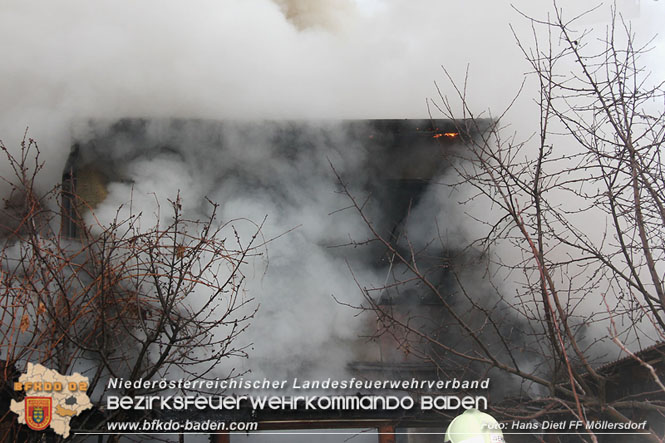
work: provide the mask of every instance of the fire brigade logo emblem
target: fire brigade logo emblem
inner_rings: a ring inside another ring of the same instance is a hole
[[[38,431],[46,429],[50,424],[52,416],[52,398],[48,397],[25,397],[25,415],[26,423],[30,429]]]

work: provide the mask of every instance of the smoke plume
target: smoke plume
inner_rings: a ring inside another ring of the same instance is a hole
[[[469,106],[473,109],[502,109],[518,90],[527,67],[507,23],[514,23],[517,35],[529,35],[531,29],[507,2],[486,1],[472,7],[460,2],[389,0],[382,1],[228,0],[165,1],[65,0],[58,2],[6,0],[0,10],[0,36],[2,40],[0,138],[13,150],[29,125],[29,135],[39,141],[47,162],[44,187],[58,182],[71,145],[73,122],[92,119],[108,121],[126,117],[169,118],[204,118],[217,120],[403,118],[428,117],[425,98],[436,94],[432,82],[443,78],[441,64],[461,83],[469,64]],[[317,124],[310,125],[311,151],[288,158],[274,152],[269,129],[240,137],[232,125],[223,131],[225,150],[222,157],[211,140],[218,136],[192,124],[173,129],[157,122],[150,127],[151,138],[175,146],[177,151],[148,156],[136,155],[126,164],[126,182],[113,183],[98,215],[102,220],[128,199],[132,186],[135,203],[151,211],[155,192],[162,200],[181,190],[188,211],[199,211],[203,195],[221,203],[225,220],[243,217],[257,221],[268,215],[265,236],[270,237],[300,227],[269,246],[269,263],[257,263],[247,288],[261,303],[261,312],[251,332],[253,372],[264,373],[269,362],[279,374],[341,370],[349,354],[344,345],[358,335],[356,320],[331,299],[331,293],[351,303],[358,291],[343,260],[326,247],[366,233],[359,221],[343,213],[328,215],[348,204],[337,192],[325,158],[330,155],[345,174],[362,176],[363,152],[340,132],[337,139],[326,140]],[[619,2],[647,33],[664,13],[661,3]],[[527,96],[508,116],[515,128],[533,132],[535,117]],[[537,15],[551,6],[549,1],[518,1],[525,13]],[[466,222],[445,210],[450,236],[456,238]],[[424,221],[444,209],[446,204],[418,207]],[[91,140],[100,128],[75,129],[74,137]],[[370,269],[356,269],[361,280],[372,282],[380,278]],[[141,150],[140,146],[118,145],[112,155]],[[561,2],[572,17],[580,7],[572,2]],[[455,92],[443,81],[443,94]]]

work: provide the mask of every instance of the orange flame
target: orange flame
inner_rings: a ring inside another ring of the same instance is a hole
[[[459,134],[458,132],[447,132],[443,133],[438,133],[434,135],[433,134],[433,138],[437,138],[444,137],[444,136],[448,138],[455,138],[460,135]]]

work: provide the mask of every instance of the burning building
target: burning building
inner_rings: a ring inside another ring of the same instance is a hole
[[[436,226],[438,243],[429,243],[433,214],[446,207],[446,202],[433,198],[432,191],[450,168],[466,137],[480,136],[449,121],[393,120],[302,122],[232,122],[128,119],[119,121],[87,123],[78,128],[63,177],[62,230],[74,243],[81,234],[77,229],[88,223],[103,226],[129,206],[149,217],[160,219],[159,204],[179,192],[184,215],[194,218],[204,213],[206,199],[219,202],[221,223],[237,223],[236,235],[243,237],[243,221],[266,217],[264,235],[276,239],[267,245],[268,254],[247,261],[256,271],[248,276],[247,292],[255,294],[260,309],[241,339],[248,343],[248,358],[220,366],[213,375],[272,380],[398,380],[461,380],[478,378],[472,363],[458,361],[432,342],[473,352],[472,344],[449,326],[450,319],[441,303],[463,303],[454,279],[466,268],[477,277],[475,252],[467,249],[462,254],[444,233],[448,226]],[[187,418],[201,422],[222,418],[239,422],[255,421],[260,431],[331,429],[375,429],[381,442],[437,442],[456,410],[397,407],[391,410],[328,408],[310,411],[301,400],[292,409],[262,410],[245,401],[231,414],[209,409],[188,413]],[[598,369],[612,378],[612,395],[632,396],[621,387],[635,386],[640,393],[645,388],[621,381],[641,367],[632,358]],[[394,255],[416,254],[418,265],[425,269],[435,290],[402,276],[404,261],[394,261]],[[513,400],[495,373],[492,388],[471,389],[509,408]],[[519,347],[522,339],[513,321],[497,325],[499,338]],[[396,389],[418,402],[433,393],[422,386]],[[361,389],[350,394],[355,399],[396,392],[393,388]],[[649,363],[661,370],[662,345],[647,352]],[[102,410],[94,410],[84,419],[93,424],[107,420]],[[182,420],[182,412],[160,411],[156,416],[169,420]],[[413,337],[413,330],[399,326],[416,322],[427,337]],[[438,389],[439,395],[469,393],[466,388]],[[473,304],[482,313],[483,293],[475,293]],[[241,435],[217,434],[217,441],[237,440]],[[491,346],[497,336],[483,335],[483,345]],[[286,395],[297,396],[295,383],[284,382],[292,388]],[[224,393],[243,396],[243,388]],[[474,327],[472,311],[464,321]],[[642,370],[641,377],[650,383],[649,374]],[[150,313],[140,309],[136,312],[144,317]]]
[[[379,289],[371,296],[374,302],[404,319],[414,319],[428,325],[434,335],[446,333],[440,303],[418,285],[393,285],[397,269],[386,246],[371,240],[370,232],[341,191],[343,186],[362,203],[372,230],[402,251],[408,226],[417,228],[430,220],[415,220],[430,186],[449,166],[450,154],[464,135],[452,120],[387,120],[303,122],[231,122],[127,119],[114,122],[89,122],[79,128],[63,176],[63,231],[75,238],[79,220],[93,215],[100,221],[123,205],[146,205],[145,194],[156,200],[163,197],[165,189],[182,192],[185,209],[195,215],[204,197],[221,203],[223,218],[267,218],[268,237],[288,233],[267,248],[272,260],[256,283],[250,281],[248,291],[258,291],[261,308],[249,332],[254,348],[245,364],[252,373],[276,378],[341,376],[348,374],[367,379],[438,379],[440,368],[429,353],[426,345],[392,333],[377,333],[376,318],[354,318],[352,307],[364,304],[352,274],[372,278]],[[299,411],[259,417],[262,429],[360,427],[374,427],[383,430],[381,441],[389,441],[395,427],[441,427],[445,424],[437,414],[414,414],[405,412],[361,414],[345,413],[308,414]],[[448,270],[452,252],[444,244],[428,249],[426,260],[437,263],[437,284],[451,294],[453,285]]]

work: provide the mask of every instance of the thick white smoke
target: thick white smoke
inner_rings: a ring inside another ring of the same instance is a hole
[[[350,204],[339,191],[329,160],[348,178],[366,176],[367,154],[360,140],[346,135],[347,127],[343,123],[315,122],[297,124],[268,122],[228,122],[222,125],[207,121],[152,120],[147,124],[142,142],[120,137],[110,145],[81,148],[82,163],[91,158],[101,164],[116,164],[117,175],[109,186],[107,198],[95,209],[95,218],[107,225],[117,216],[118,208],[124,205],[120,218],[130,209],[144,212],[144,226],[151,226],[150,217],[158,212],[157,201],[161,207],[160,216],[168,217],[166,201],[180,191],[183,209],[188,217],[204,217],[209,208],[203,201],[204,196],[220,204],[219,223],[232,223],[246,244],[258,225],[267,217],[259,241],[279,237],[260,250],[263,255],[256,259],[248,259],[243,271],[247,277],[246,296],[255,299],[260,309],[247,333],[238,339],[238,345],[252,344],[247,362],[234,360],[215,372],[221,376],[232,370],[251,370],[254,377],[277,377],[344,374],[346,364],[356,357],[351,346],[357,339],[365,319],[353,316],[354,312],[339,303],[359,304],[359,290],[352,278],[344,254],[334,246],[368,238],[369,234],[359,217],[349,211],[339,211]],[[77,140],[108,134],[109,129],[103,122],[82,128]],[[372,262],[354,269],[359,279],[375,284],[377,280]],[[162,153],[154,147],[169,146]]]
[[[500,109],[517,88],[526,69],[507,24],[513,23],[528,36],[529,29],[508,2],[484,2],[473,7],[458,2],[387,0],[326,1],[316,2],[285,1],[197,0],[192,2],[148,0],[140,2],[67,0],[56,3],[37,0],[9,0],[0,7],[0,35],[5,43],[2,47],[0,137],[9,146],[14,146],[28,125],[50,157],[54,180],[69,147],[68,129],[71,118],[147,116],[230,118],[367,118],[427,116],[423,99],[433,94],[432,80],[441,80],[441,64],[459,78],[470,63],[473,106]],[[654,30],[663,11],[662,4],[651,1],[622,0],[618,2],[644,33]],[[535,15],[552,8],[548,0],[516,2],[515,6]],[[573,14],[583,7],[566,1],[560,3]],[[328,22],[330,17],[338,24],[332,28],[316,24]]]
[[[0,7],[1,60],[0,67],[0,138],[14,150],[27,125],[47,156],[46,185],[58,182],[70,146],[72,121],[91,118],[111,120],[124,117],[237,119],[346,118],[403,118],[428,117],[424,99],[435,93],[432,81],[442,79],[441,64],[460,82],[469,64],[469,105],[475,109],[501,109],[513,98],[527,69],[508,24],[513,23],[519,35],[530,35],[529,26],[507,1],[487,1],[473,4],[432,0],[321,1],[218,0],[64,1],[9,0]],[[316,370],[316,351],[331,349],[333,354],[340,350],[339,344],[355,335],[349,318],[340,319],[339,310],[323,288],[335,287],[336,295],[354,293],[344,262],[331,257],[320,243],[343,236],[335,219],[321,216],[344,205],[338,195],[328,192],[333,183],[330,173],[309,165],[271,157],[268,144],[258,140],[251,146],[237,146],[230,158],[220,158],[203,143],[185,150],[185,159],[163,158],[135,161],[129,170],[135,183],[135,198],[142,199],[152,191],[167,197],[179,189],[194,207],[203,194],[221,202],[225,218],[247,217],[258,221],[268,214],[267,236],[303,225],[291,235],[274,243],[270,250],[273,278],[261,279],[261,268],[248,289],[271,296],[260,300],[266,323],[257,322],[253,332],[256,361],[284,362],[284,372],[300,370],[285,363],[305,361]],[[242,171],[242,164],[254,164],[257,181],[267,164],[290,196],[280,208],[268,189],[229,178],[220,188],[214,180],[220,171]],[[640,32],[648,33],[663,15],[663,3],[624,1],[617,2],[639,24]],[[527,96],[509,116],[516,128],[532,132],[536,121]],[[127,188],[117,183],[100,211],[111,210],[127,198]],[[549,0],[515,2],[526,13],[540,17],[551,5]],[[571,17],[582,8],[570,0],[561,3]],[[446,215],[446,223],[455,233],[461,219]],[[316,293],[284,308],[283,299]],[[340,161],[353,162],[353,150],[346,150]],[[343,229],[363,231],[356,224]],[[453,91],[442,81],[444,94]],[[326,348],[334,340],[336,347]]]

